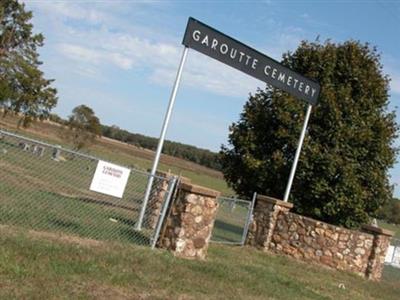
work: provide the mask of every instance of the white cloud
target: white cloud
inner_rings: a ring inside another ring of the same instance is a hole
[[[35,7],[41,10],[51,16],[59,18],[68,18],[78,20],[82,20],[86,22],[95,23],[100,23],[107,20],[107,15],[99,10],[96,9],[95,10],[91,4],[89,9],[84,5],[77,3],[70,2],[52,1],[44,1],[26,0],[25,2],[31,6]]]
[[[135,68],[148,69],[148,81],[165,86],[173,83],[181,54],[182,48],[179,41],[181,37],[171,37],[156,41],[151,39],[152,35],[148,35],[148,30],[144,36],[121,25],[121,20],[116,21],[116,16],[109,13],[103,7],[67,2],[41,2],[35,4],[35,8],[47,14],[45,18],[50,18],[57,31],[51,32],[59,37],[56,51],[65,58],[80,63],[81,69],[75,69],[71,63],[71,72],[77,72],[81,75],[93,77],[96,73],[100,80],[102,76],[101,71],[106,72],[106,68],[113,67],[125,70],[131,70]],[[220,95],[242,97],[247,95],[249,91],[253,91],[259,86],[264,86],[263,83],[228,67],[202,56],[191,50],[185,71],[184,84],[190,86]],[[283,40],[276,43],[272,51],[278,53],[281,46],[294,40],[292,36],[288,36]],[[70,20],[80,20],[79,26],[71,25]],[[136,26],[133,19],[131,26]],[[88,26],[82,26],[85,22]],[[157,31],[154,27],[152,31]]]
[[[61,44],[57,47],[60,52],[60,53],[69,58],[80,61],[84,61],[88,63],[91,63],[96,64],[100,63],[100,58],[103,56],[101,52],[83,47],[78,45],[68,44]]]

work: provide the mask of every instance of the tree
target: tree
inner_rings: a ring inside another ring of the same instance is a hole
[[[53,107],[57,104],[56,89],[51,87],[52,80],[45,79],[43,72],[38,68],[41,64],[37,51],[39,47],[43,46],[44,38],[42,34],[33,34],[32,30],[33,26],[30,21],[32,17],[32,13],[25,10],[25,5],[15,0],[5,0],[0,2],[0,105],[6,113],[10,112],[23,115],[19,123],[24,126],[28,126],[30,122],[38,118],[42,119],[46,118]]]
[[[98,117],[96,117],[94,112],[89,106],[81,105],[74,108],[71,115],[69,117],[67,124],[68,128],[67,139],[73,144],[75,149],[79,150],[93,142],[97,136],[101,135],[101,125]]]
[[[294,209],[299,213],[332,223],[349,227],[355,227],[364,222],[371,216],[375,216],[379,207],[392,198],[392,190],[388,178],[388,170],[394,164],[397,151],[393,145],[398,127],[395,121],[395,113],[388,111],[388,100],[389,78],[383,74],[379,55],[376,49],[352,40],[339,45],[329,41],[323,44],[303,42],[294,53],[284,54],[282,64],[319,82],[322,88],[319,103],[314,107],[291,192],[290,201],[294,203]],[[254,191],[279,198],[283,196],[304,118],[306,104],[279,90],[268,87],[250,96],[238,121],[230,126],[229,146],[223,146],[220,153],[223,172],[228,183],[239,195],[248,196]]]
[[[378,212],[378,218],[386,221],[390,223],[399,224],[400,224],[400,200],[395,198],[393,198],[380,208]]]

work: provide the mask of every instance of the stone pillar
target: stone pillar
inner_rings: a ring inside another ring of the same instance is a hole
[[[155,229],[159,218],[163,203],[164,203],[165,195],[168,189],[168,184],[173,175],[169,172],[167,173],[161,172],[157,172],[155,176],[160,176],[154,178],[152,189],[150,195],[147,206],[146,211],[143,222],[143,227],[150,229]]]
[[[145,228],[151,229],[155,229],[158,221],[165,198],[166,194],[168,190],[170,181],[174,175],[169,172],[162,172],[158,171],[156,174],[157,177],[154,179],[153,184],[152,190],[149,198],[143,223]],[[184,177],[180,177],[180,182],[191,183],[190,179]]]
[[[363,231],[373,235],[374,236],[373,243],[371,250],[371,253],[369,258],[365,276],[369,279],[379,281],[382,275],[384,264],[385,257],[389,246],[390,245],[390,241],[394,234],[392,231],[387,230],[377,227],[369,225],[363,225],[362,228]]]
[[[170,213],[166,218],[164,231],[159,241],[159,247],[165,248],[173,252],[175,256],[192,259],[205,259],[207,252],[209,242],[212,232],[218,206],[217,198],[219,197],[220,193],[216,191],[191,184],[183,183],[179,185],[177,196],[171,207]]]
[[[289,212],[289,210],[293,207],[293,203],[286,202],[270,197],[261,195],[257,195],[256,203],[254,208],[253,219],[250,225],[247,238],[246,244],[260,248],[264,250],[268,250],[270,245],[272,235],[274,231],[278,215],[281,213]]]

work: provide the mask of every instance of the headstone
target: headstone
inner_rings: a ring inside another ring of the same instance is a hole
[[[57,146],[57,148],[53,148],[52,159],[56,161],[60,161],[60,152],[61,154],[60,146]]]
[[[41,146],[38,146],[37,153],[37,154],[39,157],[43,157],[43,156],[45,152],[45,147]]]
[[[30,149],[30,145],[27,143],[21,141],[19,144],[19,147],[24,151],[29,151]]]

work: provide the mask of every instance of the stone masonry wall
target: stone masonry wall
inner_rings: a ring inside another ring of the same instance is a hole
[[[340,270],[351,271],[372,280],[377,280],[381,278],[385,256],[393,233],[377,227],[369,226],[363,226],[362,231],[355,231],[332,225],[289,212],[291,204],[272,198],[264,196],[258,196],[253,216],[253,220],[248,232],[247,244],[266,250],[272,251],[276,253],[288,255],[298,259],[317,263]]]
[[[338,269],[351,271],[363,276],[366,274],[369,260],[373,246],[374,236],[370,234],[349,230],[321,222],[292,213],[283,213],[278,216],[274,232],[271,239],[270,250],[277,252],[286,254],[302,260],[317,262]]]
[[[380,228],[368,225],[364,225],[362,228],[363,231],[370,233],[374,235],[374,239],[372,247],[371,255],[369,259],[368,266],[366,273],[366,278],[374,280],[378,280],[381,278],[384,266],[385,257],[388,249],[390,245],[390,241],[394,233],[390,231]]]
[[[146,228],[151,229],[155,229],[160,216],[161,210],[164,203],[166,194],[168,190],[170,181],[174,175],[170,172],[164,173],[166,172],[157,172],[156,177],[153,182],[152,191],[149,198],[143,223]],[[180,177],[180,181],[186,183],[191,183],[190,179],[184,177]]]
[[[268,250],[270,244],[271,238],[275,228],[276,220],[280,212],[288,212],[293,206],[291,203],[287,203],[280,200],[265,196],[261,195],[258,195],[256,201],[253,213],[253,218],[251,223],[249,227],[246,244],[260,248],[264,250]]]
[[[207,252],[209,242],[213,228],[217,210],[218,204],[216,200],[219,195],[219,192],[194,185],[186,183],[182,183],[178,188],[177,196],[171,207],[170,212],[166,219],[163,233],[159,241],[159,247],[165,248],[173,252],[176,256],[185,258],[196,259],[205,259]]]

